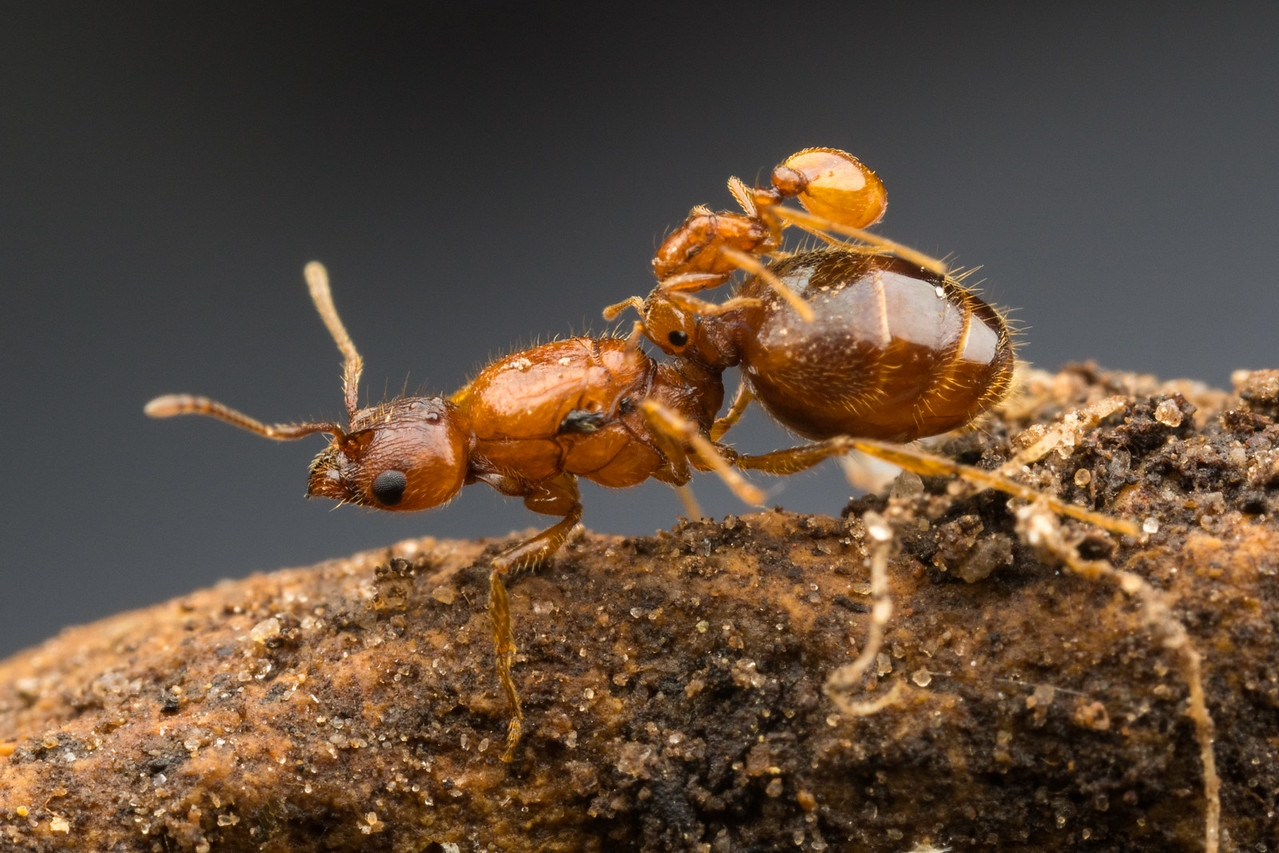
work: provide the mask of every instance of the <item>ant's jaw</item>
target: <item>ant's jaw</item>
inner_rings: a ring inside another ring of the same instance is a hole
[[[342,503],[364,504],[361,490],[355,486],[354,473],[355,467],[347,454],[343,450],[340,439],[335,438],[332,444],[318,455],[312,462],[308,480],[307,496],[327,498]]]
[[[321,497],[330,499],[342,504],[369,505],[361,475],[364,459],[376,436],[376,429],[368,426],[373,409],[365,409],[357,413],[348,430],[332,435],[329,446],[320,452],[312,462],[308,478],[307,497]]]

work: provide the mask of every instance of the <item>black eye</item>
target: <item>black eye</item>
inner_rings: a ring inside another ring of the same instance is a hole
[[[407,480],[405,473],[398,470],[387,470],[378,474],[374,479],[371,489],[373,495],[380,504],[388,506],[393,506],[399,503],[406,488]]]
[[[688,342],[689,337],[687,333],[679,330],[669,332],[668,336],[668,340],[672,346],[679,347],[685,346]]]

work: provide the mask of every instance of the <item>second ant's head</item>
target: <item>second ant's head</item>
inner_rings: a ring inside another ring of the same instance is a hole
[[[426,398],[402,398],[355,413],[349,430],[334,436],[331,443],[312,463],[308,483],[308,495],[385,510],[412,511],[440,506],[454,497],[466,481],[468,450],[465,433],[457,427],[453,405],[440,397]]]
[[[636,297],[609,307],[604,313],[606,319],[612,320],[628,307],[634,308],[641,317],[637,326],[643,335],[668,355],[696,362],[712,369],[722,370],[740,363],[740,336],[749,328],[745,313],[758,308],[758,300],[740,300],[730,306],[709,303],[689,294],[659,287],[652,291],[646,299]]]

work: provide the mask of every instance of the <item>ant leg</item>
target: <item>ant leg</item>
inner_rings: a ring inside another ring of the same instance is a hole
[[[760,278],[777,292],[805,322],[812,322],[815,318],[811,306],[790,287],[777,277],[757,255],[728,246],[723,246],[718,249],[719,256],[724,258],[735,267]],[[684,294],[716,287],[728,282],[729,274],[691,273],[679,273],[661,280],[658,286],[663,292]],[[738,307],[750,298],[739,298],[729,300],[721,305],[698,300],[704,314],[713,309],[718,312]],[[628,306],[629,302],[606,308],[605,319],[611,319],[607,311]]]
[[[706,517],[705,516],[690,486],[686,483],[682,484],[672,484],[679,498],[686,517],[693,520]]]
[[[494,566],[490,574],[489,612],[493,627],[496,664],[498,679],[511,709],[511,717],[508,723],[508,731],[506,748],[501,757],[504,762],[513,761],[514,753],[522,734],[523,713],[518,693],[511,676],[511,667],[516,653],[507,591],[502,579],[503,572]]]
[[[822,441],[762,454],[746,455],[739,456],[735,461],[737,467],[749,470],[756,470],[775,476],[786,476],[806,470],[829,458],[844,455],[855,448],[851,439],[841,436]]]
[[[833,232],[850,237],[862,243],[881,249],[906,261],[941,276],[949,276],[949,267],[945,262],[902,244],[860,228],[845,225],[799,209],[780,206],[771,211],[788,223],[820,236],[819,231]]]
[[[653,478],[671,485],[676,492],[682,506],[685,517],[689,519],[699,519],[705,517],[689,483],[691,472],[685,442],[681,441],[679,436],[674,436],[665,432],[661,424],[654,424],[650,419],[646,418],[653,443],[667,461],[668,466],[653,473]]]
[[[737,309],[755,307],[763,304],[760,299],[753,297],[734,296],[721,303],[716,303],[701,299],[677,287],[667,289],[667,281],[658,284],[658,290],[662,291],[668,301],[682,309],[701,316],[717,316]]]
[[[811,444],[754,456],[738,456],[734,463],[739,467],[776,475],[788,475],[808,468],[828,458],[856,450],[923,476],[955,476],[985,488],[991,488],[1030,502],[1042,502],[1054,513],[1074,518],[1122,535],[1140,536],[1140,529],[1135,522],[1110,517],[1061,500],[994,472],[966,465],[910,447],[869,439],[857,439],[842,436]]]
[[[712,273],[692,272],[676,273],[661,279],[658,285],[663,291],[688,292],[694,292],[716,288],[726,283],[731,277],[731,270],[727,273]]]
[[[745,382],[740,382],[730,408],[723,417],[716,419],[711,428],[709,434],[712,441],[717,442],[738,422],[751,402],[755,398],[753,393]]]
[[[507,590],[502,577],[514,569],[531,568],[545,561],[561,547],[574,527],[581,521],[582,509],[576,480],[572,475],[563,474],[536,487],[539,491],[523,496],[526,507],[540,513],[564,516],[557,523],[494,558],[490,575],[490,591],[489,608],[492,624],[498,680],[511,708],[506,748],[501,757],[504,762],[511,762],[522,734],[523,712],[517,689],[510,673],[517,649],[514,638]],[[519,486],[511,481],[497,481],[492,484],[506,494],[519,491]]]
[[[541,514],[562,516],[561,520],[527,540],[505,551],[493,560],[493,564],[504,573],[514,569],[532,568],[544,562],[562,546],[573,529],[581,520],[582,508],[576,478],[570,474],[561,474],[557,477],[532,486],[536,491],[522,495],[526,508]]]
[[[1056,514],[1074,518],[1121,535],[1136,537],[1142,536],[1140,526],[1131,520],[1119,519],[1088,510],[1037,490],[997,473],[966,465],[912,448],[868,439],[849,440],[854,448],[877,458],[924,476],[957,476],[982,487],[991,488],[1030,502],[1040,502]]]
[[[729,489],[743,501],[753,505],[761,505],[765,498],[764,492],[746,481],[732,466],[737,454],[727,448],[717,445],[704,435],[695,424],[654,400],[650,399],[641,403],[641,410],[648,426],[663,452],[675,467],[684,467],[682,477],[687,478],[687,456],[683,448],[692,449],[693,464],[701,470],[710,470],[717,474]]]
[[[771,287],[777,294],[783,298],[804,322],[814,322],[815,315],[810,305],[790,287],[773,273],[757,256],[725,246],[720,253],[741,269],[755,275]]]

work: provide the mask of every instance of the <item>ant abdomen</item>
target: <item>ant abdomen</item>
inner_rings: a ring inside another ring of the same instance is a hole
[[[775,418],[797,434],[816,440],[843,435],[902,442],[959,428],[1000,400],[1010,387],[1015,360],[1011,338],[1001,315],[951,277],[924,270],[895,256],[871,250],[826,250],[796,254],[769,264],[772,273],[813,308],[814,320],[802,320],[775,287],[755,276],[745,281],[738,294],[759,301],[746,310],[750,332],[739,339],[741,366],[753,394]]]

